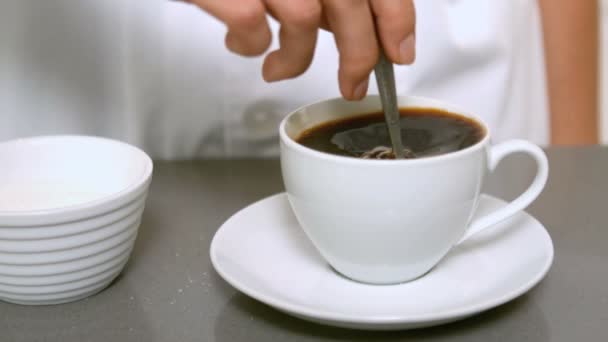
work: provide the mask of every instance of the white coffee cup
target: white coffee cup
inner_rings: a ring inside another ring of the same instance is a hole
[[[349,102],[339,98],[327,100],[305,106],[289,114],[280,124],[281,156],[282,173],[289,201],[298,221],[318,251],[334,269],[349,278],[366,283],[387,284],[410,281],[424,275],[445,256],[450,249],[481,230],[488,228],[524,209],[541,193],[548,176],[548,163],[544,152],[537,146],[527,141],[511,140],[492,146],[490,142],[490,133],[483,121],[451,105],[427,98],[404,96],[398,98],[399,107],[438,108],[472,118],[486,131],[483,139],[474,145],[461,150],[437,156],[416,159],[394,160],[373,160],[339,156],[317,151],[299,144],[295,139],[304,131],[325,122],[381,110],[381,105],[378,96],[369,96],[360,102]],[[479,200],[482,185],[486,177],[504,157],[520,151],[531,156],[537,164],[537,173],[532,183],[525,192],[507,205],[483,217],[472,220]]]

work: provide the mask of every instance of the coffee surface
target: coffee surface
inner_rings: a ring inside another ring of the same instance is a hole
[[[406,150],[406,158],[419,158],[439,155],[456,151],[469,147],[482,140],[485,134],[484,128],[474,120],[457,114],[435,109],[417,108],[400,109],[400,122],[403,144]],[[393,158],[390,139],[384,117],[383,112],[374,112],[322,123],[303,132],[296,140],[300,144],[319,151],[342,156],[361,158],[388,159]]]

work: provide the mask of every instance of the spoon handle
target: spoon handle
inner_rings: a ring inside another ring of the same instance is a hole
[[[397,103],[395,82],[393,64],[388,60],[381,50],[378,62],[375,67],[375,73],[383,110],[388,128],[394,154],[397,159],[401,159],[404,158],[404,149],[401,137],[400,120],[400,115]]]

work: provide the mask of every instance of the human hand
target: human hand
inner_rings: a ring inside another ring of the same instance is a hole
[[[399,64],[412,64],[415,58],[415,12],[413,0],[217,0],[189,0],[224,23],[228,29],[225,39],[226,47],[232,52],[245,56],[258,56],[266,53],[271,43],[272,37],[266,15],[272,15],[281,25],[279,36],[280,48],[267,54],[264,61],[262,73],[265,80],[271,82],[297,77],[307,70],[313,58],[319,28],[330,30],[334,35],[340,58],[338,76],[340,89],[344,99],[357,100],[363,98],[367,92],[369,76],[378,59],[380,43],[390,61]]]

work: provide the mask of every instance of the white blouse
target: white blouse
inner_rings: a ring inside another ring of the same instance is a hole
[[[278,154],[277,125],[283,116],[299,106],[322,99],[339,96],[337,81],[338,58],[331,33],[323,32],[320,36],[313,64],[306,74],[294,80],[268,84],[261,79],[262,58],[244,58],[230,54],[223,46],[224,26],[193,6],[164,0],[46,1],[23,0],[0,2],[0,140],[43,134],[91,134],[120,139],[142,147],[155,158],[173,159],[207,157],[270,156]],[[538,7],[535,0],[421,0],[416,2],[417,20],[417,60],[414,65],[396,67],[398,93],[426,96],[453,103],[485,119],[496,141],[516,137],[544,144],[548,141],[548,115],[541,27]],[[375,81],[370,79],[370,93],[376,93]]]

